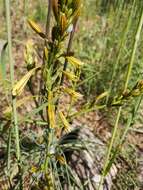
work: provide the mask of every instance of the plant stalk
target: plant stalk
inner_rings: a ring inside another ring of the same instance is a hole
[[[14,84],[14,63],[12,53],[12,41],[11,30],[11,26],[10,9],[10,2],[9,0],[5,0],[6,12],[6,16],[7,30],[8,46],[9,63],[10,65],[10,76],[11,84],[11,88],[13,88]],[[16,149],[16,154],[18,162],[19,164],[20,160],[20,152],[19,137],[18,120],[17,116],[16,103],[16,98],[11,95],[12,96],[12,100],[13,116],[13,120],[15,132]]]
[[[47,15],[46,28],[46,35],[49,40],[50,37],[50,28],[51,20],[52,6],[52,0],[48,0],[48,11]]]
[[[72,43],[75,31],[77,23],[77,19],[73,25],[73,29],[70,35],[70,36],[67,49],[67,55],[68,55],[71,49],[72,45]],[[66,71],[68,63],[66,58],[65,60],[64,67],[63,66],[63,71]],[[64,74],[62,74],[61,81],[60,85],[62,85],[64,80]]]

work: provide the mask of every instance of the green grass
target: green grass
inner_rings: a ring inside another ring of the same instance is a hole
[[[142,49],[142,39],[141,30],[142,24],[138,27],[139,21],[141,19],[142,9],[143,8],[139,1],[133,1],[135,2],[132,9],[131,3],[127,5],[122,9],[116,7],[116,9],[109,5],[107,9],[103,11],[99,6],[95,7],[96,11],[92,17],[89,16],[87,22],[83,21],[81,25],[83,26],[81,33],[77,38],[77,47],[80,47],[80,51],[78,53],[83,60],[88,63],[83,70],[82,74],[83,74],[82,80],[83,90],[89,99],[93,98],[99,94],[105,91],[109,91],[109,97],[105,100],[109,102],[113,100],[112,99],[121,95],[125,91],[132,88],[136,84],[136,80],[137,81],[142,79],[141,73],[143,67],[141,59]],[[119,123],[127,126],[126,127],[125,132],[123,136],[125,138],[127,134],[128,129],[134,125],[132,123],[135,115],[134,110],[136,110],[135,105],[138,105],[138,110],[141,105],[141,101],[135,98],[131,101],[127,101],[126,106],[123,105],[123,110],[120,106],[115,122],[115,117],[112,117],[116,112],[118,108],[114,108],[110,109],[106,109],[102,112],[105,114],[107,110],[107,115],[114,127],[113,134],[109,147],[106,161],[103,173],[106,177],[106,166],[108,169],[108,164],[113,161],[110,157],[111,152],[116,143],[118,144],[118,139],[116,135],[120,130],[118,127]],[[90,6],[93,8],[92,0]],[[137,28],[139,29],[139,33],[136,32]],[[117,149],[116,153],[121,150]]]
[[[86,81],[83,83],[83,89],[87,97],[92,97],[99,94],[112,88],[112,94],[110,98],[117,96],[122,93],[126,72],[127,67],[130,57],[133,44],[135,31],[138,24],[138,20],[140,12],[140,8],[136,14],[136,7],[134,7],[134,10],[130,25],[129,26],[127,35],[124,37],[124,32],[125,32],[128,20],[127,19],[130,13],[131,8],[130,4],[124,9],[123,9],[119,15],[118,9],[114,10],[112,9],[106,10],[106,14],[101,13],[100,7],[96,6],[91,0],[88,4],[89,10],[91,10],[91,14],[90,16],[89,11],[83,10],[84,16],[81,21],[80,34],[77,34],[77,39],[75,47],[81,47],[77,50],[77,54],[87,63],[82,72],[83,77],[81,78]],[[138,49],[136,56],[135,62],[128,88],[132,88],[138,79],[141,79],[142,67],[143,67],[142,62],[142,36],[141,36]],[[116,70],[113,82],[112,87],[111,86],[112,73],[114,68],[117,61],[118,61],[118,66]],[[123,37],[125,38],[124,43],[120,49]],[[120,60],[117,60],[118,55]],[[125,117],[122,117],[124,122]],[[93,13],[92,11],[92,10],[96,9]],[[120,50],[120,57],[119,55]]]

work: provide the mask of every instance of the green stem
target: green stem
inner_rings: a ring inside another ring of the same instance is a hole
[[[68,55],[71,49],[72,45],[72,43],[75,31],[77,23],[77,19],[73,25],[73,30],[70,34],[68,45],[67,49],[67,53],[66,51],[67,55]],[[66,71],[68,63],[66,58],[65,60],[64,67],[63,66],[63,71]],[[62,72],[62,75],[60,84],[62,87],[62,85],[64,81],[64,75]]]
[[[9,63],[10,65],[10,76],[11,84],[11,88],[13,88],[14,84],[14,66],[12,52],[12,41],[11,30],[11,26],[10,9],[10,2],[9,0],[5,0],[6,10],[6,16],[7,30],[8,46]],[[12,100],[13,116],[15,132],[16,146],[16,154],[18,162],[20,162],[20,152],[19,137],[18,120],[17,116],[16,103],[16,98],[12,96]]]
[[[143,10],[142,8],[142,12],[139,23],[136,33],[134,41],[134,46],[133,47],[132,54],[129,66],[128,67],[127,75],[126,76],[126,80],[124,88],[124,91],[128,90],[127,89],[127,88],[129,81],[131,73],[132,70],[135,57],[135,55],[138,45],[139,41],[142,28],[143,22]]]
[[[47,17],[46,22],[45,33],[47,37],[47,38],[50,42],[50,30],[51,20],[52,14],[51,16],[52,12],[52,0],[48,0],[47,3],[48,6],[47,11]],[[45,60],[44,51],[44,47],[43,50],[43,65],[41,73],[41,78],[39,84],[39,95],[43,94],[42,93],[42,89],[44,86],[43,81],[44,83],[43,79],[43,75],[45,64],[46,64]],[[42,102],[41,98],[39,96],[38,104],[40,105]],[[42,111],[41,109],[40,114],[43,118],[45,121],[43,114],[43,109]],[[47,40],[44,41],[44,45],[46,48],[47,44]],[[47,112],[47,108],[49,107],[46,107],[46,114]],[[48,121],[48,115],[47,117],[47,123]]]
[[[114,127],[111,139],[107,153],[106,159],[103,167],[103,171],[100,182],[98,190],[102,190],[102,185],[104,181],[105,175],[106,177],[105,173],[106,169],[108,166],[108,164],[110,160],[108,159],[110,159],[110,155],[112,150],[114,139],[115,139],[118,127],[118,125],[121,113],[122,108],[120,106],[117,114],[117,116]]]
[[[90,108],[84,108],[79,111],[76,112],[70,115],[69,114],[69,119],[72,120],[77,117],[88,113],[94,111],[100,110],[106,108],[106,105],[96,105]]]
[[[10,166],[10,159],[11,145],[11,136],[12,130],[10,127],[9,132],[8,140],[7,149],[7,166],[8,174],[9,176]]]
[[[46,35],[49,40],[50,36],[50,28],[51,20],[52,6],[52,0],[48,0],[49,4],[48,2],[48,11],[47,15],[46,28]]]

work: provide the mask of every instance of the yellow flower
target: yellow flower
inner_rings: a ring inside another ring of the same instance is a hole
[[[66,92],[74,98],[82,98],[83,96],[83,95],[77,92],[76,92],[73,90],[69,88],[64,88],[65,93]]]
[[[63,113],[60,111],[59,110],[59,115],[62,122],[63,122],[64,128],[66,132],[70,132],[71,130],[70,129],[70,125]]]
[[[71,80],[76,82],[78,79],[78,77],[71,73],[67,71],[63,71],[64,75]]]
[[[36,23],[30,19],[28,19],[28,22],[31,28],[38,34],[43,38],[45,38],[46,37],[44,33],[42,31],[41,27]]]
[[[67,26],[67,20],[65,15],[64,12],[61,16],[60,21],[61,29],[62,35],[64,33]]]
[[[12,95],[15,96],[20,95],[22,92],[28,81],[35,72],[36,70],[40,68],[41,67],[37,67],[35,68],[30,70],[27,74],[23,76],[21,80],[17,82],[16,86],[15,84],[12,90]]]
[[[79,67],[84,65],[85,64],[76,58],[71,56],[68,56],[66,57],[69,63],[76,67]]]
[[[35,166],[32,166],[30,172],[32,173],[36,173],[38,170],[39,169]]]
[[[60,164],[65,165],[66,163],[66,161],[63,156],[59,155],[57,155],[56,158],[60,163]]]
[[[48,99],[48,113],[50,125],[51,128],[55,128],[56,124],[55,119],[55,107],[52,102],[53,97],[53,93],[51,92],[49,92]]]

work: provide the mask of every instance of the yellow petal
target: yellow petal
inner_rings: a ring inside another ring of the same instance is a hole
[[[42,31],[42,30],[39,25],[36,24],[38,23],[36,23],[30,19],[28,19],[28,22],[32,29],[43,38],[45,38],[45,35]]]
[[[74,98],[82,98],[83,96],[83,95],[77,92],[76,92],[73,90],[69,88],[64,88],[65,93],[66,92]]]
[[[55,128],[56,124],[55,117],[55,107],[52,102],[53,96],[52,92],[49,92],[48,99],[48,114],[50,125],[51,128]]]
[[[55,110],[53,105],[49,104],[48,107],[48,113],[50,125],[51,128],[55,128],[55,114],[54,110]]]
[[[66,161],[64,157],[60,155],[57,155],[56,158],[60,163],[60,164],[65,165],[66,163]]]
[[[66,132],[70,132],[71,130],[70,129],[70,125],[63,113],[60,111],[59,110],[59,115],[62,122],[63,122],[64,128]]]
[[[20,95],[22,92],[28,81],[35,72],[36,70],[40,68],[41,67],[36,67],[38,68],[31,69],[27,74],[23,76],[21,80],[16,83],[18,84],[15,84],[12,90],[12,95],[15,96]]]
[[[39,169],[35,166],[32,166],[30,170],[31,173],[36,173],[38,170]]]
[[[60,22],[62,35],[64,33],[67,26],[67,19],[64,13],[61,15]]]
[[[67,71],[63,71],[63,72],[66,76],[68,78],[71,80],[76,82],[78,79],[78,77],[71,73]]]
[[[44,54],[47,61],[48,59],[48,51],[47,47],[44,47]]]
[[[79,67],[84,65],[85,64],[76,58],[71,56],[68,56],[66,57],[69,63],[76,67]]]

